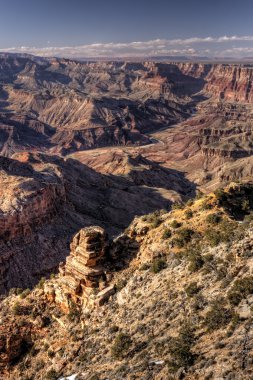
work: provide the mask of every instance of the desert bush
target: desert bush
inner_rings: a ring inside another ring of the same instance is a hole
[[[48,350],[47,354],[49,358],[53,358],[55,356],[55,352],[52,350]]]
[[[207,199],[204,199],[201,205],[201,209],[202,211],[209,210],[213,208],[213,206],[210,202],[210,198],[205,198]]]
[[[198,190],[197,191],[195,198],[197,200],[201,199],[204,195],[204,193],[202,191]]]
[[[119,327],[115,325],[111,326],[109,329],[109,333],[111,334],[115,333],[119,331]]]
[[[173,202],[171,209],[172,207],[172,210],[182,209],[184,206],[185,205],[181,202],[175,202],[174,204]]]
[[[192,282],[184,289],[188,297],[192,297],[197,294],[200,290],[200,289],[197,284],[196,282]]]
[[[186,250],[185,250],[183,254],[185,258],[189,261],[189,265],[188,268],[190,272],[195,272],[202,268],[204,264],[204,262],[203,258],[201,254],[200,248],[197,244],[196,246],[192,245]]]
[[[70,301],[69,310],[69,312],[67,316],[69,320],[69,321],[73,322],[79,320],[80,316],[80,311],[76,304],[74,302]]]
[[[30,289],[28,289],[24,290],[20,295],[20,298],[23,299],[25,299],[30,293]]]
[[[46,373],[46,379],[51,380],[57,380],[59,378],[59,374],[55,371],[57,370],[52,369],[50,370]]]
[[[15,304],[13,306],[12,310],[14,315],[22,315],[23,313],[23,309],[20,303],[19,302],[15,302]]]
[[[194,343],[195,342],[194,331],[193,327],[187,323],[180,329],[178,337],[172,338],[169,344],[169,352],[171,356],[172,360],[168,364],[171,369],[176,370],[182,367],[186,368],[190,366],[194,363],[195,357],[191,350]]]
[[[170,229],[166,228],[163,232],[162,237],[162,239],[167,240],[165,239],[169,239],[172,235],[172,233]]]
[[[194,200],[193,199],[189,199],[186,203],[186,206],[190,207],[194,204]]]
[[[37,286],[39,287],[37,288],[42,288],[43,287],[46,280],[46,278],[44,277],[42,277],[39,282]]]
[[[228,297],[229,301],[232,305],[238,305],[241,301],[241,300],[245,298],[249,295],[253,293],[253,276],[249,276],[241,279],[237,279],[234,283],[231,289],[228,293]]]
[[[222,242],[222,236],[220,232],[220,231],[213,229],[207,229],[205,232],[205,237],[208,243],[209,244],[213,247],[216,246]]]
[[[151,271],[154,273],[158,273],[162,270],[166,268],[166,263],[165,259],[161,258],[157,258],[152,262],[151,267]]]
[[[172,239],[173,245],[174,245],[179,248],[182,248],[191,241],[191,239],[194,233],[194,231],[188,228],[181,228],[181,229],[177,231],[177,235]]]
[[[16,295],[17,295],[21,294],[23,290],[20,288],[11,288],[9,291],[9,296]]]
[[[115,286],[116,291],[120,291],[121,290],[126,286],[127,282],[127,280],[125,279],[121,279],[120,281],[119,279]]]
[[[132,342],[131,341],[131,337],[130,339],[129,335],[123,333],[119,333],[115,339],[113,344],[111,348],[111,354],[113,358],[118,359],[122,359],[127,353],[129,349]]]
[[[204,324],[207,327],[208,331],[212,331],[220,328],[225,326],[230,323],[231,320],[233,316],[233,314],[232,310],[226,307],[225,308],[224,300],[222,299],[218,299],[212,303],[210,310],[207,312],[205,317]]]
[[[161,216],[161,212],[158,210],[154,212],[149,214],[142,217],[142,220],[147,222],[150,223],[152,228],[157,228],[162,222]]]
[[[210,224],[216,225],[216,224],[220,223],[221,219],[222,219],[220,215],[218,214],[212,213],[214,214],[209,214],[206,218],[206,222]]]
[[[170,225],[171,225],[172,228],[175,229],[179,228],[181,225],[181,223],[176,220],[173,220]]]
[[[193,213],[192,210],[188,209],[187,209],[184,214],[185,214],[186,219],[191,219],[193,217]]]

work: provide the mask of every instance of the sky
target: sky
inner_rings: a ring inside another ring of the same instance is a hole
[[[63,0],[0,0],[0,51],[13,52],[22,52],[45,56],[61,56],[77,58],[94,57],[143,56],[180,55],[218,57],[253,57],[253,0],[178,0],[174,1],[168,0]]]

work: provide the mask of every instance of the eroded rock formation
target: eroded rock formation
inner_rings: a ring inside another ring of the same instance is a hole
[[[97,304],[102,304],[108,297],[114,293],[114,287],[107,284],[107,279],[105,269],[103,265],[107,241],[107,237],[104,229],[98,226],[92,226],[80,230],[75,236],[70,246],[70,254],[66,260],[66,264],[61,266],[60,271],[60,275],[54,286],[50,286],[46,288],[46,292],[50,301],[54,301],[59,304],[64,311],[70,312],[72,304],[77,305],[83,308],[90,308]]]

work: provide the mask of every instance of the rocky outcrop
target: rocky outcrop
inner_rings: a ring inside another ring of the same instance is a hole
[[[33,344],[32,339],[32,324],[25,324],[22,326],[15,325],[15,321],[14,323],[4,324],[0,326],[0,374],[4,372],[9,366],[14,364],[20,360],[28,351]]]
[[[48,299],[55,302],[60,305],[63,310],[67,312],[71,311],[72,304],[80,306],[82,308],[92,308],[96,304],[100,305],[114,293],[114,286],[108,286],[106,273],[103,265],[107,243],[107,237],[104,229],[98,226],[92,226],[80,230],[75,236],[70,246],[70,255],[67,257],[65,265],[61,264],[59,278],[52,289],[52,286],[46,287],[46,291]]]
[[[51,220],[56,213],[60,204],[64,203],[66,198],[65,189],[62,178],[55,175],[51,175],[36,173],[30,165],[23,164],[17,161],[2,157],[0,159],[0,192],[4,195],[1,199],[0,206],[0,238],[9,241],[20,236],[25,237],[32,232],[33,228],[46,222]]]

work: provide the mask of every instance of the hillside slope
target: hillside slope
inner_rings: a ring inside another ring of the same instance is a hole
[[[39,285],[31,291],[12,290],[9,296],[1,301],[0,317],[1,321],[0,370],[4,379],[55,379],[76,374],[76,379],[94,380],[147,379],[252,379],[253,335],[252,331],[253,283],[253,255],[252,201],[253,187],[251,183],[234,183],[223,190],[189,201],[184,205],[176,204],[171,212],[156,212],[140,218],[136,218],[125,232],[112,241],[108,239],[103,229],[96,227],[84,228],[74,238],[66,265],[61,266],[60,274],[49,280],[41,280]]]

